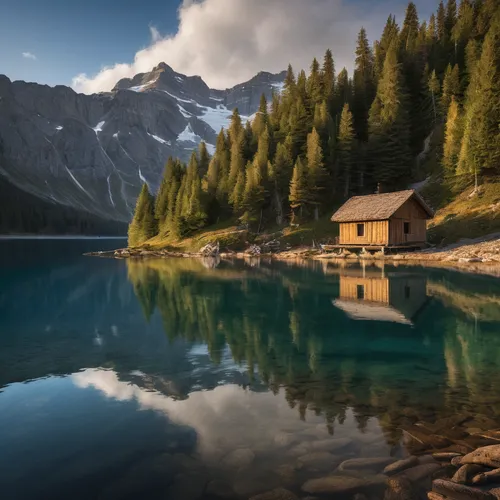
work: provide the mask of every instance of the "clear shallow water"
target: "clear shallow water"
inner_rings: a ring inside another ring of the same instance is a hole
[[[294,265],[257,261],[220,262],[192,260],[123,261],[83,257],[82,252],[117,247],[117,241],[12,241],[0,241],[0,486],[4,498],[28,499],[245,498],[281,485],[298,493],[305,480],[332,473],[332,463],[354,457],[406,456],[403,430],[422,420],[428,422],[459,413],[470,413],[500,424],[500,279],[415,267],[339,267],[317,263]]]

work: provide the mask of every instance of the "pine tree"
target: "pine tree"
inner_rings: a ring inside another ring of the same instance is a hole
[[[289,149],[285,143],[278,143],[274,161],[271,165],[270,176],[274,190],[274,194],[273,201],[276,214],[277,222],[280,226],[283,222],[283,203],[284,203],[291,179],[293,164]]]
[[[239,214],[243,206],[243,200],[246,181],[245,177],[245,173],[243,170],[238,172],[237,180],[235,185],[232,191],[230,196],[229,201],[233,207],[234,213]],[[251,164],[249,161],[247,164],[247,170]]]
[[[155,203],[154,197],[150,194],[149,189],[146,183],[144,183],[136,203],[136,207],[134,216],[128,230],[128,240],[129,246],[136,246],[140,245],[157,234],[156,233],[156,224],[154,211]]]
[[[157,219],[159,228],[163,226],[165,219],[167,215],[168,205],[168,191],[174,175],[175,163],[174,159],[170,156],[167,161],[159,189],[156,196],[155,203],[155,218]]]
[[[207,149],[206,144],[203,140],[199,145],[199,173],[202,178],[208,172],[208,168],[210,161],[210,156]]]
[[[306,171],[308,188],[307,195],[307,202],[313,207],[315,220],[317,220],[319,215],[319,207],[322,201],[322,192],[324,188],[324,184],[326,179],[326,174],[323,162],[323,156],[320,137],[315,128],[312,131],[307,137],[307,153],[306,157],[307,163],[307,167]]]
[[[300,209],[301,217],[303,213],[303,209],[307,202],[308,198],[308,180],[304,166],[300,156],[299,156],[295,164],[290,185],[290,192],[289,197],[290,205],[295,215],[295,209]]]
[[[483,172],[500,175],[500,70],[500,11],[493,21],[484,41],[480,59],[476,66],[474,74],[468,90],[465,111],[464,137],[462,142],[457,173],[462,174],[475,174],[477,183],[477,175]]]
[[[265,192],[260,172],[260,167],[256,161],[252,164],[248,164],[246,169],[245,184],[242,200],[242,206],[244,210],[244,214],[241,218],[242,222],[249,224],[256,221],[261,213],[262,208],[265,198]]]
[[[346,68],[343,68],[339,73],[337,79],[337,84],[335,89],[334,110],[334,114],[339,114],[341,111],[345,103],[349,103],[351,99],[351,88],[348,75]]]
[[[228,186],[229,194],[233,191],[239,175],[240,173],[244,173],[245,163],[244,157],[245,147],[245,135],[237,109],[235,109],[233,115],[229,132],[231,143],[230,168],[229,173]]]
[[[300,97],[292,108],[289,121],[289,134],[292,140],[292,156],[296,157],[305,151],[306,139],[309,126],[309,118],[305,105]]]
[[[460,150],[460,146],[462,138],[462,126],[459,105],[453,96],[448,111],[448,112],[445,130],[445,139],[443,151],[443,157],[442,161],[444,170],[446,176],[453,176],[458,162],[458,158]]]
[[[353,103],[354,125],[358,139],[364,141],[368,140],[368,114],[371,103],[375,95],[374,57],[367,38],[366,30],[362,27],[358,36],[356,51],[355,67],[353,81]]]
[[[435,70],[433,70],[428,82],[428,87],[431,94],[433,110],[434,120],[435,123],[437,120],[437,112],[436,99],[440,92],[440,83]]]
[[[369,121],[370,146],[369,157],[370,155],[372,181],[375,183],[380,182],[385,185],[394,187],[401,186],[405,183],[409,176],[411,168],[411,158],[409,144],[409,121],[407,107],[407,102],[400,65],[397,58],[398,48],[394,42],[389,49],[384,66],[383,73],[378,85],[376,97],[371,107]]]
[[[255,138],[259,138],[263,131],[268,126],[269,120],[267,106],[267,101],[265,95],[266,94],[262,94],[260,99],[260,103],[259,108],[253,121],[251,127]]]
[[[297,86],[294,72],[292,67],[289,63],[288,67],[287,72],[284,83],[283,95],[286,100],[291,100],[295,99]]]
[[[323,64],[321,75],[322,93],[322,100],[326,102],[328,109],[331,110],[333,103],[335,88],[335,67],[332,53],[330,49],[328,49],[325,54]]]
[[[406,11],[405,18],[402,29],[400,35],[400,45],[402,49],[411,54],[415,52],[416,48],[416,43],[419,31],[419,22],[417,10],[415,5],[413,2],[409,2]]]
[[[223,128],[221,129],[216,142],[216,149],[214,159],[217,165],[217,181],[216,198],[222,206],[227,205],[229,194],[229,183],[230,161],[230,151],[227,138]]]
[[[263,182],[263,186],[267,182],[268,178],[268,174],[267,169],[268,163],[270,156],[269,152],[270,146],[270,138],[269,133],[267,125],[262,131],[259,137],[258,144],[258,148],[254,159],[254,163],[255,167],[258,170],[259,182]]]
[[[441,44],[444,44],[446,40],[446,12],[444,4],[442,0],[441,0],[438,7],[437,16],[437,33],[438,39]]]
[[[446,70],[443,82],[441,102],[443,113],[446,116],[450,102],[452,97],[459,98],[460,88],[459,72],[458,65],[456,65],[452,68],[450,64],[449,64]]]
[[[377,81],[381,77],[387,52],[394,40],[398,38],[399,34],[399,28],[395,20],[395,16],[390,15],[385,25],[381,39],[375,43],[375,77]]]
[[[315,57],[311,65],[311,70],[307,83],[306,87],[307,91],[307,95],[309,99],[312,110],[315,105],[323,100],[322,85],[322,80],[320,72],[320,67],[318,62]]]
[[[347,198],[350,192],[352,176],[353,172],[352,171],[353,158],[352,153],[354,142],[354,137],[353,116],[349,109],[349,105],[345,103],[341,116],[339,128],[339,133],[337,145],[338,149],[338,165],[339,177],[343,182],[343,194],[344,198]],[[362,171],[358,174],[362,175]]]
[[[451,38],[451,34],[454,27],[457,21],[457,11],[456,0],[448,0],[446,8],[445,27],[447,35]]]
[[[207,192],[210,198],[215,198],[216,196],[219,179],[219,171],[220,165],[219,161],[215,155],[210,162],[207,173]]]

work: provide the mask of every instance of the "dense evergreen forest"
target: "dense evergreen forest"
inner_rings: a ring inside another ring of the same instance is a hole
[[[0,219],[0,234],[21,234],[74,235],[109,235],[124,236],[126,232],[126,223],[104,220],[87,212],[77,210],[43,200],[19,189],[0,175],[0,198],[1,202]]]
[[[500,176],[500,3],[496,0],[449,0],[440,4],[428,21],[420,21],[415,3],[409,2],[402,26],[390,14],[380,39],[371,45],[362,27],[357,38],[354,73],[351,77],[344,67],[337,74],[332,52],[327,50],[321,63],[314,58],[308,73],[301,71],[296,75],[289,65],[283,91],[274,95],[270,104],[262,97],[259,110],[253,121],[243,124],[236,108],[233,113],[229,129],[220,131],[214,155],[211,159],[203,142],[186,165],[169,157],[158,193],[153,197],[145,184],[138,199],[134,218],[129,228],[129,245],[137,245],[158,234],[171,239],[182,237],[206,225],[232,218],[258,231],[265,227],[317,217],[354,194],[373,193],[378,185],[384,192],[405,188],[413,180],[421,180],[423,154],[432,134],[445,128],[439,154],[443,181],[456,190],[487,177]]]

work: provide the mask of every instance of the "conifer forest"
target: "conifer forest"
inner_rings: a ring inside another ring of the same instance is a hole
[[[237,109],[233,111],[229,128],[220,130],[213,157],[202,142],[186,165],[174,158],[168,158],[159,190],[153,195],[145,184],[137,201],[134,217],[129,227],[129,245],[136,246],[157,235],[171,239],[179,239],[205,226],[226,220],[233,220],[255,231],[318,218],[353,195],[408,188],[411,182],[422,180],[422,160],[432,136],[441,135],[437,160],[442,171],[442,180],[454,190],[500,174],[500,3],[496,0],[449,0],[439,4],[436,12],[426,20],[420,19],[414,2],[409,2],[402,24],[391,14],[379,39],[371,44],[363,27],[357,37],[353,75],[335,65],[334,50],[327,50],[322,60],[313,59],[308,72],[289,66],[283,90],[274,94],[271,103],[262,96],[259,109],[253,120],[243,124]]]

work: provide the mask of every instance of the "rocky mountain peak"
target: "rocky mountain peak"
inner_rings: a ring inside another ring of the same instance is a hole
[[[157,189],[166,160],[170,155],[186,160],[201,141],[206,141],[209,152],[215,151],[216,137],[222,127],[228,127],[233,108],[238,108],[243,121],[248,121],[257,110],[262,92],[270,100],[273,92],[279,91],[283,84],[285,73],[274,74],[262,72],[247,82],[225,90],[210,89],[201,77],[181,75],[162,61],[149,72],[121,79],[110,92],[91,95],[78,94],[68,87],[60,86],[53,87],[23,82],[11,82],[7,77],[0,75],[0,176],[20,189],[44,200],[91,212],[103,218],[128,221],[132,213],[136,198],[142,184],[146,182],[154,193]]]

